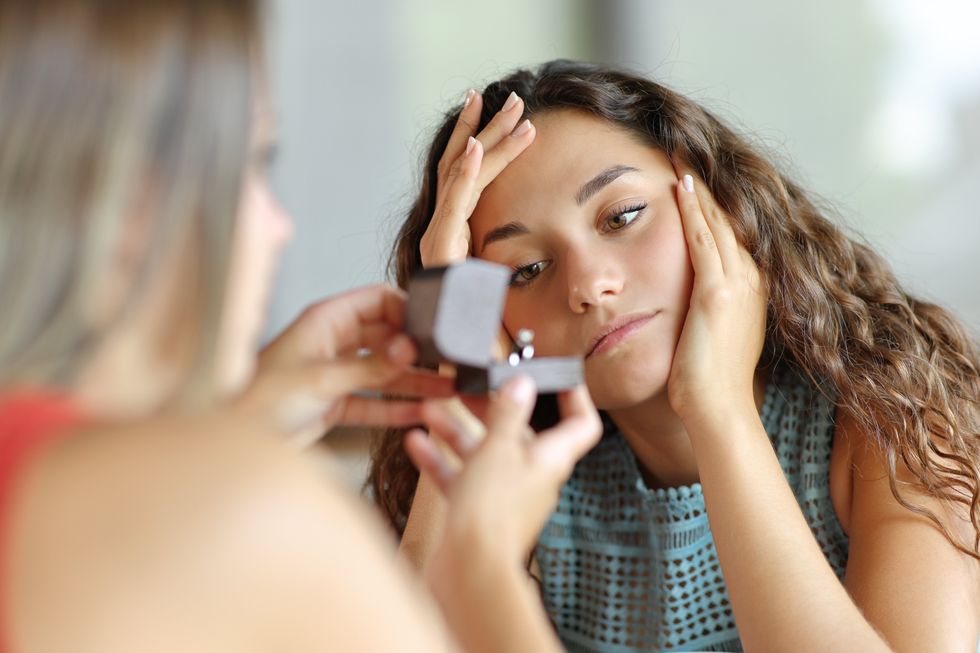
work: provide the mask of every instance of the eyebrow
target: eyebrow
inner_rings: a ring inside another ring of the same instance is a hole
[[[616,165],[608,168],[599,173],[582,185],[575,197],[576,204],[580,206],[605,187],[624,174],[638,171],[636,167],[625,165]],[[484,236],[480,249],[481,252],[492,243],[518,236],[530,234],[529,229],[521,222],[512,221],[490,231]]]
[[[528,228],[523,224],[519,222],[510,222],[488,232],[483,239],[480,249],[481,253],[488,245],[498,241],[530,233]]]
[[[604,170],[582,185],[575,197],[576,202],[580,207],[593,196],[606,186],[624,174],[639,171],[634,167],[626,165],[615,165]]]

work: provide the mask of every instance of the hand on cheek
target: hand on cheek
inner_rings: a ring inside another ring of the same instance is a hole
[[[694,274],[689,308],[675,353],[668,384],[668,395],[672,408],[686,423],[729,416],[738,411],[755,411],[753,379],[764,342],[767,296],[759,270],[748,251],[738,243],[727,214],[720,208],[703,184],[686,167],[678,166],[677,199]]]

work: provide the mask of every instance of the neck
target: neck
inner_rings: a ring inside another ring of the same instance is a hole
[[[689,485],[699,481],[697,461],[686,429],[682,421],[670,407],[666,389],[638,404],[626,408],[607,411],[635,455],[645,482],[652,489]],[[767,373],[760,369],[755,375],[754,392],[757,407],[761,410],[764,399]]]
[[[116,421],[126,421],[150,415],[165,406],[178,386],[180,375],[179,366],[161,360],[138,334],[122,332],[107,338],[78,377],[72,389],[73,394],[85,412],[101,420]]]

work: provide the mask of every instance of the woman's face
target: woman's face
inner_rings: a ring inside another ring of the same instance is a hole
[[[260,92],[254,113],[249,156],[244,173],[238,216],[235,227],[230,274],[220,341],[222,349],[219,359],[220,386],[226,393],[240,390],[252,376],[256,352],[262,332],[271,289],[281,250],[292,235],[292,220],[278,203],[269,183],[268,165],[275,138],[271,103],[264,85],[259,84]]]
[[[532,328],[537,355],[584,355],[587,384],[598,407],[606,410],[630,407],[665,390],[673,356],[688,309],[693,275],[676,200],[677,175],[667,156],[624,129],[581,112],[564,110],[542,113],[532,119],[538,132],[535,141],[486,188],[470,221],[474,255],[515,269],[503,320],[511,336],[520,328]]]

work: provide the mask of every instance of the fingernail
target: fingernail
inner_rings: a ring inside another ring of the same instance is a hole
[[[694,181],[692,175],[686,173],[683,177],[683,185],[685,190],[689,192],[694,192]]]
[[[512,132],[511,136],[517,138],[522,136],[526,134],[530,131],[532,126],[530,120],[525,120]]]
[[[535,391],[535,387],[531,378],[526,376],[521,375],[513,378],[507,383],[504,389],[504,394],[512,401],[520,405],[527,405],[531,400]]]
[[[469,155],[472,151],[476,144],[476,139],[471,136],[468,139],[467,144],[464,155]]]
[[[510,110],[514,108],[518,102],[519,98],[516,92],[511,92],[502,108],[502,111],[505,112]]]
[[[399,335],[394,338],[389,344],[387,351],[388,358],[395,362],[410,361],[414,355],[412,342],[407,336]]]
[[[464,98],[463,109],[466,109],[472,101],[475,91],[474,89],[469,89],[466,93]]]

